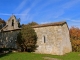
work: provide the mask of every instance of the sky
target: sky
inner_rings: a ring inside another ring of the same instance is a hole
[[[0,18],[4,19],[6,22],[10,17],[11,15],[12,17],[12,14],[16,16],[16,17],[21,19],[21,24],[25,24],[29,23],[33,21],[39,23],[37,24],[42,24],[55,22],[66,21],[69,27],[73,26],[78,27],[80,28],[80,0],[0,0]]]

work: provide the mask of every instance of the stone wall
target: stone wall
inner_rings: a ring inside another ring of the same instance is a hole
[[[70,43],[70,39],[69,39],[69,31],[68,31],[68,27],[66,27],[67,25],[66,24],[62,26],[61,24],[60,26],[47,26],[47,27],[39,27],[39,28],[34,28],[35,32],[37,33],[38,39],[37,39],[37,45],[38,47],[37,48],[36,51],[35,51],[36,53],[46,53],[46,54],[53,54],[53,55],[63,55],[64,53],[67,53],[71,51],[71,43]],[[65,48],[68,49],[67,51],[66,50],[64,50]],[[70,46],[70,47],[67,46]],[[67,42],[67,43],[66,42]],[[65,44],[66,43],[66,44]],[[68,45],[67,44],[68,44]],[[68,49],[69,48],[69,49]]]
[[[35,32],[36,32],[38,38],[37,39],[37,45],[36,43],[37,47],[35,51],[37,53],[51,54],[56,55],[63,55],[64,54],[72,51],[71,42],[70,41],[69,32],[68,28],[67,23],[62,23],[64,24],[60,23],[62,24],[57,23],[55,26],[55,24],[53,25],[48,25],[44,26],[40,25],[42,27],[34,27]],[[3,47],[8,48],[16,48],[17,49],[16,41],[17,39],[17,35],[20,31],[20,29],[13,29],[15,30],[11,30],[0,32],[0,48],[5,48]]]
[[[63,34],[62,32],[63,36],[63,40],[62,42],[63,50],[63,54],[68,53],[66,52],[71,52],[72,50],[72,46],[71,45],[69,33],[69,29],[68,29],[66,24],[65,23],[62,27]]]
[[[0,32],[0,46],[1,44],[0,48],[5,48],[3,47],[8,48],[17,48],[16,42],[17,40],[17,34],[18,34],[20,30],[15,30],[13,31],[8,31]]]

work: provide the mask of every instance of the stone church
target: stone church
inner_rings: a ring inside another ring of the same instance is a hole
[[[64,21],[60,22],[59,22],[44,24],[36,25],[32,27],[35,31],[37,35],[38,39],[37,37],[37,46],[38,46],[36,50],[34,51],[37,53],[49,54],[58,55],[63,55],[63,54],[71,52],[72,50],[70,39],[69,33],[69,29],[67,23]],[[2,28],[0,31],[0,48],[5,48],[3,47],[8,48],[16,48],[17,49],[16,41],[17,39],[17,35],[21,29],[21,28],[18,27],[18,22],[15,16],[13,14],[6,23],[7,24],[3,27]]]
[[[5,26],[2,25],[2,28],[0,30],[0,48],[17,48],[16,42],[17,40],[17,35],[21,29],[21,28],[18,27],[18,22],[16,18],[17,17],[13,15],[7,20],[9,21],[7,21]]]

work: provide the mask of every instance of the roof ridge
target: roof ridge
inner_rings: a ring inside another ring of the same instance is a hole
[[[38,25],[32,26],[33,28],[42,27],[51,26],[60,25],[64,25],[62,24],[66,23],[66,21],[59,21],[61,22],[56,22],[44,24],[40,24]]]

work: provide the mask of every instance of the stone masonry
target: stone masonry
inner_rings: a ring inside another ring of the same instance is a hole
[[[37,47],[35,51],[37,53],[49,54],[58,55],[63,55],[63,54],[71,52],[72,50],[70,39],[68,26],[66,22],[64,21],[62,22],[58,22],[52,23],[44,24],[33,26],[33,28],[35,31],[37,35],[37,45],[36,43]],[[17,43],[16,45],[17,35],[21,29],[21,28],[18,27],[18,22],[15,16],[13,14],[6,23],[6,24],[0,31],[0,48],[5,48],[3,47],[8,48],[13,48],[17,49]]]
[[[20,31],[22,29],[18,27],[18,22],[15,16],[16,15],[12,15],[8,20],[6,23],[6,24],[0,31],[0,48],[13,48],[17,49],[17,44],[16,43],[17,39],[17,35]]]
[[[72,51],[71,44],[70,40],[68,27],[66,22],[58,22],[56,23],[48,24],[38,25],[33,27],[35,31],[36,32],[38,37],[37,41],[37,45],[38,47],[35,52],[38,53],[50,54],[57,55],[63,55],[64,54]]]
[[[20,30],[12,30],[8,31],[0,32],[0,41],[1,47],[0,48],[13,48],[17,49],[17,43],[16,45],[17,38],[17,34],[18,34]]]

